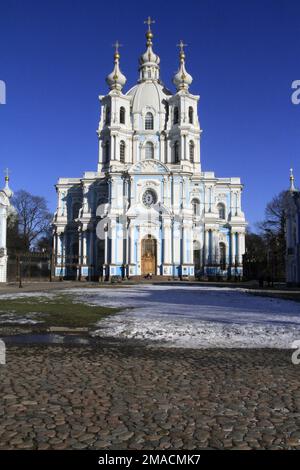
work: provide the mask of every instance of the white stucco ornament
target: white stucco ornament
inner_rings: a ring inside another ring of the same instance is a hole
[[[147,189],[144,193],[142,199],[144,205],[149,208],[155,204],[156,204],[157,200],[157,196],[154,190],[150,189]]]

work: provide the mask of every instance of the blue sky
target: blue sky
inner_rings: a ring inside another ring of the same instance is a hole
[[[243,197],[244,210],[251,225],[262,218],[266,203],[277,193],[288,186],[289,167],[294,166],[296,178],[300,186],[300,105],[296,106],[291,103],[291,82],[300,78],[299,60],[300,40],[300,2],[277,0],[226,1],[220,0],[186,1],[180,6],[173,1],[153,1],[146,4],[138,1],[51,0],[35,1],[1,0],[0,8],[0,79],[7,83],[7,104],[0,106],[0,170],[9,167],[11,171],[11,185],[14,190],[23,188],[35,194],[45,196],[51,209],[55,209],[56,198],[54,185],[59,176],[80,177],[84,171],[95,170],[97,162],[97,129],[100,107],[97,95],[107,93],[105,77],[112,70],[113,60],[112,44],[117,38],[123,45],[121,52],[121,68],[127,79],[126,91],[136,82],[139,56],[145,49],[145,26],[142,21],[149,15],[155,17],[154,34],[154,50],[161,56],[161,76],[166,86],[174,90],[171,79],[178,66],[178,52],[176,45],[181,37],[187,44],[187,69],[194,79],[190,92],[200,94],[199,113],[202,130],[202,166],[205,171],[215,171],[217,176],[240,176],[245,186]]]

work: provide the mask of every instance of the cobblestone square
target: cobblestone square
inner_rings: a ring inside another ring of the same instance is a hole
[[[291,351],[265,349],[255,350],[206,350],[147,348],[137,342],[120,341],[106,339],[94,347],[76,346],[8,346],[7,365],[0,367],[0,449],[7,449],[259,449],[300,449],[300,405],[299,366],[291,364]]]

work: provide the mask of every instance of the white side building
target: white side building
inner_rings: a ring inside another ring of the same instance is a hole
[[[5,178],[5,185],[4,189],[0,190],[0,282],[4,284],[7,280],[7,242],[7,219],[10,206],[10,199],[12,195],[12,192],[9,187],[9,179],[7,175]]]
[[[56,265],[56,276],[68,278],[89,278],[118,275],[131,277],[152,274],[177,277],[198,275],[206,278],[212,276],[228,277],[242,274],[242,259],[245,249],[245,231],[246,223],[241,201],[242,185],[239,177],[218,178],[212,171],[203,171],[201,163],[201,128],[198,113],[199,96],[189,92],[193,77],[186,71],[184,45],[180,43],[179,68],[173,79],[175,92],[166,89],[160,78],[160,58],[153,50],[153,34],[150,28],[150,22],[146,36],[146,51],[139,59],[139,79],[127,92],[122,92],[127,80],[120,70],[118,44],[114,57],[114,69],[106,80],[110,91],[101,97],[101,116],[98,129],[99,147],[97,172],[85,172],[82,178],[60,178],[56,186],[58,201],[54,222],[54,246]]]
[[[300,285],[300,191],[295,188],[293,171],[291,169],[290,182],[290,188],[285,197],[285,210],[286,216],[285,220],[286,236],[286,280],[289,285]]]

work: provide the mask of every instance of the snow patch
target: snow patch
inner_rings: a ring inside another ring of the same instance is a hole
[[[94,336],[145,339],[161,345],[177,347],[209,348],[213,347],[226,348],[290,348],[293,341],[300,338],[300,304],[292,301],[249,295],[246,289],[234,288],[221,288],[210,286],[170,286],[141,285],[118,288],[80,289],[70,289],[69,293],[79,300],[88,302],[89,304],[123,308],[127,310],[119,314],[110,316],[98,323],[98,329],[94,332]]]

